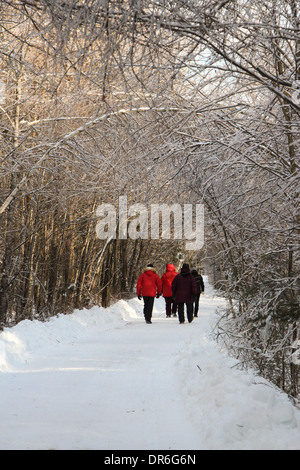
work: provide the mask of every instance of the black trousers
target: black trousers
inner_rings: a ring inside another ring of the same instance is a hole
[[[200,296],[202,294],[196,294],[194,297],[194,316],[197,316],[199,308],[199,304]]]
[[[172,297],[165,297],[166,309],[166,315],[170,317],[172,312],[174,316],[175,315],[177,310],[177,305],[173,299]]]
[[[178,312],[179,322],[182,323],[185,321],[184,309],[184,305],[186,305],[187,313],[187,318],[189,323],[193,321],[193,303],[185,303],[187,304],[182,303],[178,303]]]
[[[146,321],[151,321],[153,308],[154,302],[154,297],[145,296],[143,297],[144,303],[144,316]]]

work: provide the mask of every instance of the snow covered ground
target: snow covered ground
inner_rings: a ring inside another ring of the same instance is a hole
[[[176,318],[165,319],[163,299],[156,299],[152,325],[146,325],[142,315],[142,302],[137,299],[119,302],[107,309],[96,307],[89,310],[76,311],[71,315],[54,317],[45,323],[24,321],[11,329],[5,329],[0,335],[0,414],[1,418],[0,449],[49,449],[160,450],[247,449],[300,449],[300,413],[283,394],[266,381],[250,372],[241,371],[236,367],[236,362],[220,349],[210,335],[216,319],[216,309],[225,302],[208,288],[200,303],[200,316],[190,324],[179,325]]]

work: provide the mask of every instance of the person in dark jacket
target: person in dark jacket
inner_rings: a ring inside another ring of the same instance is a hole
[[[138,298],[144,300],[144,314],[145,320],[147,324],[151,324],[152,314],[154,302],[154,298],[157,297],[158,298],[161,294],[162,288],[162,284],[161,280],[152,264],[148,264],[148,265],[143,271],[138,280],[136,289]]]
[[[188,263],[187,265],[185,262],[182,266],[181,271],[174,279],[172,283],[172,287],[173,297],[178,307],[178,313],[179,321],[181,324],[185,322],[184,309],[184,305],[186,305],[188,322],[191,323],[193,319],[193,299],[197,292],[197,288],[195,278],[191,275]]]
[[[194,317],[196,317],[198,316],[199,304],[200,296],[203,291],[204,293],[205,288],[203,278],[197,271],[196,269],[192,269],[191,272],[191,273],[194,278],[196,282],[197,288],[197,293],[194,297],[194,303],[193,301],[194,311]]]
[[[176,315],[177,309],[177,305],[172,296],[173,295],[172,290],[172,282],[175,277],[177,274],[174,264],[170,264],[172,263],[166,265],[166,272],[162,275],[161,279],[162,283],[162,292],[164,299],[165,297],[166,311],[166,315],[167,317],[171,317],[171,312],[175,317]]]

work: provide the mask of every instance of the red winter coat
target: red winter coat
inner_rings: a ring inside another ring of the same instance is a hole
[[[172,297],[172,282],[175,277],[177,273],[173,264],[167,264],[166,267],[166,271],[161,278],[162,283],[162,287],[163,297]]]
[[[161,295],[162,286],[162,282],[155,269],[151,267],[146,267],[143,271],[137,282],[137,294],[138,296],[142,295],[144,297],[155,297],[157,293]]]

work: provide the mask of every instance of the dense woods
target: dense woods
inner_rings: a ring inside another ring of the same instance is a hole
[[[151,260],[162,272],[165,263],[184,258],[197,266],[201,263],[228,300],[228,310],[221,318],[217,335],[246,366],[254,367],[296,399],[299,393],[300,239],[299,189],[300,85],[300,8],[297,0],[214,0],[160,0],[66,0],[1,0],[0,5],[0,139],[0,322],[2,326],[28,318],[46,318],[50,315],[97,303],[108,305],[111,299],[131,294],[141,268]],[[205,245],[201,252],[184,252],[184,242],[175,240],[99,240],[96,235],[96,208],[103,202],[116,204],[120,195],[126,195],[130,203],[205,203]]]

